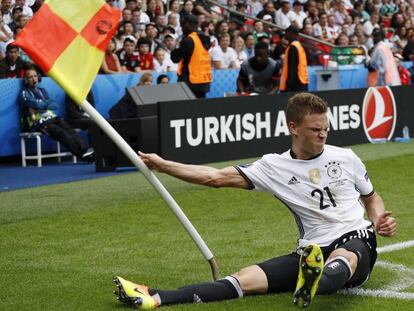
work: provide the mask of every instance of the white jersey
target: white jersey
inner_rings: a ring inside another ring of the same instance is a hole
[[[293,214],[300,232],[299,246],[305,246],[312,242],[322,246],[327,246],[344,234],[351,231],[367,229],[372,223],[364,219],[365,208],[359,200],[360,196],[370,196],[374,191],[365,167],[361,160],[356,156],[352,150],[326,145],[324,151],[316,157],[308,160],[299,160],[292,157],[290,150],[282,154],[266,154],[259,160],[248,166],[237,166],[238,171],[242,174],[255,190],[270,193],[282,201]]]

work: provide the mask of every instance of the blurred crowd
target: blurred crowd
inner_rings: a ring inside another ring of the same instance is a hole
[[[283,30],[291,25],[299,28],[301,33],[338,46],[364,46],[368,52],[374,48],[373,31],[381,28],[385,34],[385,41],[398,61],[414,61],[414,0],[232,0],[218,0],[218,6],[206,0],[105,0],[109,5],[119,8],[122,12],[122,18],[118,29],[107,49],[105,59],[101,68],[101,73],[158,72],[177,71],[177,65],[171,61],[170,54],[179,44],[183,34],[180,24],[186,15],[195,15],[200,23],[199,31],[210,37],[211,47],[209,51],[214,69],[232,69],[239,68],[243,61],[254,56],[254,48],[257,43],[262,41],[269,44],[271,58],[282,61],[288,43]],[[40,0],[1,0],[0,33],[0,58],[5,58],[7,46],[24,27],[44,1]],[[360,63],[362,59],[352,56],[351,47],[349,51],[335,49],[331,51],[333,60],[340,64]],[[23,61],[31,61],[21,50],[20,55]],[[267,22],[273,23],[280,27],[272,27]],[[310,59],[309,64],[316,63]],[[247,18],[254,17],[260,20]],[[220,5],[226,6],[230,11]],[[242,13],[238,15],[234,11]]]

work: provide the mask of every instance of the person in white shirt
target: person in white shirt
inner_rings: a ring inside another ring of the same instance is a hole
[[[28,6],[25,4],[26,0],[15,0],[15,4],[14,7],[21,7],[23,10],[23,15],[28,16],[30,20],[31,17],[32,19],[33,13],[32,9]]]
[[[171,61],[172,64],[168,65],[170,66],[170,71],[177,71],[178,67],[178,63],[176,63],[172,62],[171,58],[171,53],[177,46],[177,38],[175,34],[171,33],[168,33],[164,35],[164,40],[162,45],[161,43],[161,45],[165,52],[165,57],[164,55],[166,62],[167,62]]]
[[[161,48],[157,48],[154,55],[154,61],[153,59],[154,65],[154,71],[159,72],[164,72],[173,71],[174,63],[172,62],[170,58],[166,58],[165,55],[165,50]]]
[[[327,14],[323,12],[319,14],[319,22],[314,24],[313,27],[313,35],[317,38],[321,39],[321,40],[333,42],[333,36],[331,30],[328,26],[328,18]]]
[[[379,29],[380,27],[378,23],[379,19],[379,13],[375,12],[374,11],[371,15],[371,16],[370,20],[366,21],[363,25],[363,30],[365,35],[367,36],[371,36],[374,29],[374,28],[378,28]]]
[[[244,51],[244,47],[245,43],[244,39],[240,36],[234,38],[232,44],[232,46],[235,52],[237,57],[236,60],[237,68],[240,68],[241,64],[246,60],[248,59],[247,55]]]
[[[258,0],[247,0],[247,3],[250,9],[250,12],[251,16],[256,17],[259,12],[263,10],[263,6],[261,2]]]
[[[207,166],[191,165],[165,160],[157,155],[139,152],[139,156],[149,168],[165,173],[188,182],[219,188],[228,187],[254,190],[267,193],[279,199],[293,215],[298,226],[299,236],[297,249],[286,255],[276,257],[248,267],[215,282],[201,283],[187,286],[171,291],[150,288],[127,281],[120,277],[115,277],[114,281],[118,287],[117,297],[121,302],[134,303],[141,309],[148,309],[170,304],[217,301],[240,298],[245,295],[290,292],[294,291],[293,297],[294,303],[304,307],[308,306],[316,294],[331,294],[342,288],[359,286],[367,281],[376,260],[376,241],[375,232],[382,236],[389,237],[396,233],[396,221],[385,208],[382,198],[375,191],[363,163],[353,151],[325,144],[329,130],[328,105],[322,98],[310,93],[298,93],[289,98],[285,116],[291,139],[291,149],[281,154],[268,154],[251,164],[234,166],[219,169]],[[366,210],[368,219],[363,215]]]
[[[303,10],[303,5],[301,2],[297,1],[296,0],[293,4],[293,11],[292,11],[295,17],[296,27],[299,27],[297,28],[302,29],[304,20],[307,16],[307,15]]]
[[[289,27],[296,19],[296,15],[291,11],[291,6],[289,0],[282,0],[282,5],[280,9],[276,11],[275,18],[275,23],[279,26],[285,29]]]
[[[230,45],[230,35],[227,33],[223,33],[219,39],[219,45],[215,47],[210,49],[210,53],[212,64],[214,69],[237,69],[237,56],[234,50]]]

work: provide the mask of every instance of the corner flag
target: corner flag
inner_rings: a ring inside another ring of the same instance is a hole
[[[111,7],[101,0],[47,0],[18,36],[15,43],[22,48],[41,69],[44,73],[52,77],[68,94],[74,100],[79,104],[85,99],[91,87],[103,60],[106,48],[119,23],[121,14],[119,10]]]
[[[96,123],[142,173],[167,204],[184,227],[210,265],[214,279],[219,279],[219,274],[217,264],[213,255],[209,248],[173,198],[153,173],[147,167],[137,154],[113,128],[85,99],[92,85],[104,57],[105,50],[120,21],[120,11],[109,6],[101,0],[47,0],[18,36],[15,44],[21,47],[45,73],[53,78],[66,92]]]

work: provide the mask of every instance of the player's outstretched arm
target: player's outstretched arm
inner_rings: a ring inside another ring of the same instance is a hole
[[[228,167],[221,169],[217,169],[212,167],[197,165],[192,165],[166,160],[154,153],[144,153],[139,151],[138,154],[142,160],[147,166],[148,168],[162,172],[188,182],[213,187],[232,187],[245,189],[249,189],[249,184],[239,173],[234,167]]]
[[[389,237],[393,236],[396,232],[397,224],[395,220],[391,215],[392,212],[385,210],[384,204],[382,198],[375,191],[371,196],[367,197],[361,197],[362,200],[367,210],[369,219],[373,222],[376,231],[379,235]]]

